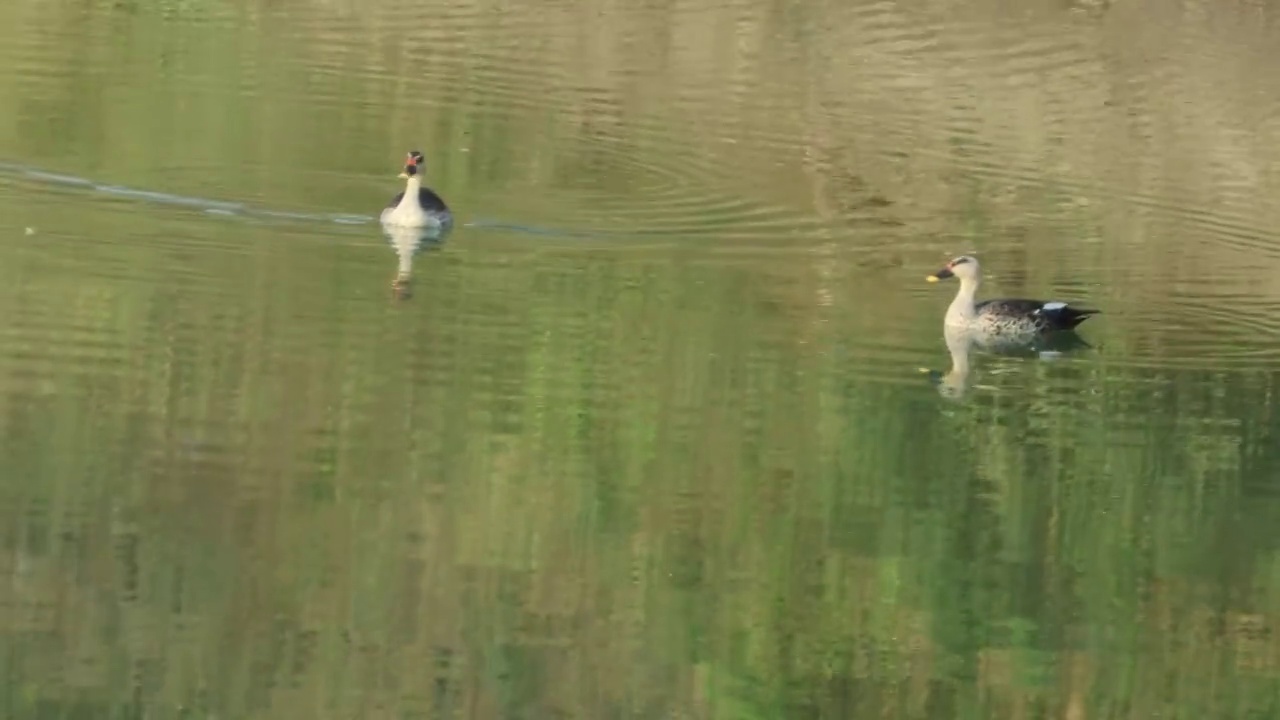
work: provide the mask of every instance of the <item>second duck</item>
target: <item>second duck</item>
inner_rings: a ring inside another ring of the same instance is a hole
[[[384,225],[419,228],[439,227],[443,229],[452,225],[452,215],[442,198],[432,190],[422,186],[422,176],[425,172],[425,160],[421,151],[412,151],[407,154],[403,172],[398,176],[406,180],[406,190],[395,196],[382,212],[380,218]]]

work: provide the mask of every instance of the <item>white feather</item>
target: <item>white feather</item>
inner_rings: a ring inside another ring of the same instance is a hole
[[[1051,312],[1060,310],[1066,307],[1068,303],[1060,302],[1048,302],[1043,304],[1042,310]]]

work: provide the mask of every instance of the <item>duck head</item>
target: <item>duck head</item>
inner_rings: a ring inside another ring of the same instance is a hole
[[[927,282],[937,282],[943,279],[954,277],[964,280],[975,280],[979,274],[979,262],[971,256],[959,256],[948,262],[943,268],[926,278]]]
[[[415,176],[425,169],[425,158],[421,152],[416,150],[408,153],[406,158],[403,172],[399,176],[400,178],[407,179]]]

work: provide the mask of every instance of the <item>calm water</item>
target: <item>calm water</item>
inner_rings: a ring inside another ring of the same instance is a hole
[[[1280,6],[1270,2],[858,2],[490,3],[382,1],[18,0],[0,4],[0,651],[0,716],[8,718],[645,718],[1062,718],[1273,718],[1280,714],[1280,80]],[[1058,356],[1003,357],[946,345],[940,322],[955,285],[926,285],[924,276],[963,251],[984,260],[984,295],[1025,294],[1082,302],[1105,311],[1080,330],[1092,347]],[[453,205],[461,226],[441,245],[395,248],[371,219],[399,188],[398,163],[409,148],[427,152],[429,182]]]

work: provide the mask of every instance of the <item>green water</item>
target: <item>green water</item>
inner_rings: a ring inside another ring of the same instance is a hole
[[[0,7],[0,649],[2,718],[578,718],[1259,719],[1280,716],[1280,240],[1280,81],[1273,72],[1280,29],[1263,8],[1205,3],[942,3],[607,3],[86,2],[19,0]],[[1101,308],[1079,333],[1092,346],[1059,356],[1002,356],[946,345],[940,322],[955,285],[926,285],[923,277],[960,252],[982,258],[985,296],[1031,295]],[[444,243],[398,254],[371,219],[400,187],[395,175],[408,149],[427,153],[429,184],[450,202],[460,225]]]

